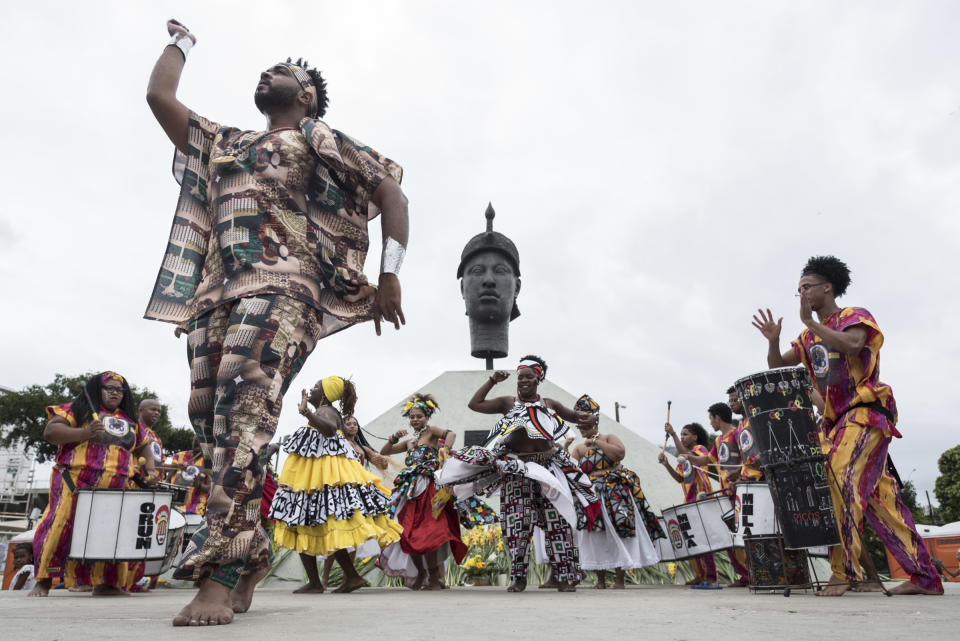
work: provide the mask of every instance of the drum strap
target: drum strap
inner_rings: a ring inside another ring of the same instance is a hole
[[[69,467],[61,465],[59,466],[61,474],[63,481],[69,489],[71,493],[76,493],[76,487],[74,482],[69,472]]]
[[[891,425],[891,426],[895,424],[894,416],[878,401],[876,400],[870,403],[859,403],[850,407],[847,412],[854,410],[861,407],[873,410],[879,413],[885,417]]]

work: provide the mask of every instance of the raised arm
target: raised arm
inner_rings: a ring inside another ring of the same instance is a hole
[[[331,437],[335,435],[337,430],[340,426],[340,418],[335,409],[329,406],[323,406],[314,411],[310,410],[308,403],[308,395],[305,389],[302,392],[301,401],[298,407],[299,413],[307,419],[310,425],[318,429],[325,437]]]
[[[690,451],[685,447],[684,447],[680,439],[672,426],[669,422],[664,425],[665,432],[668,436],[673,438],[674,444],[678,454],[686,454]]]
[[[768,350],[767,359],[768,367],[772,368],[794,366],[800,363],[799,356],[791,349],[781,353],[779,344],[783,317],[774,322],[772,313],[769,308],[765,311],[758,308],[759,319],[755,314],[753,318],[752,325],[757,328],[768,341]]]
[[[512,406],[514,401],[512,397],[499,397],[492,399],[486,399],[487,396],[495,385],[509,378],[509,373],[501,370],[496,370],[478,389],[468,403],[468,408],[476,412],[488,414],[505,414]]]
[[[400,453],[407,451],[408,447],[408,440],[402,441],[400,439],[409,433],[404,429],[400,429],[390,436],[387,441],[381,449],[379,454],[388,455]]]
[[[592,426],[598,424],[599,416],[586,412],[581,412],[567,407],[555,400],[547,398],[544,401],[546,405],[566,421],[572,422],[582,426]]]
[[[185,51],[197,40],[186,27],[175,20],[168,20],[167,31],[177,40],[165,47],[154,67],[150,77],[146,97],[151,110],[169,138],[180,152],[187,153],[188,149],[189,109],[177,99],[176,94],[186,55]]]
[[[802,322],[816,335],[832,348],[845,354],[852,355],[859,354],[866,343],[867,337],[867,331],[862,327],[856,325],[840,331],[832,329],[815,320],[810,305],[806,298],[802,298],[800,314]]]

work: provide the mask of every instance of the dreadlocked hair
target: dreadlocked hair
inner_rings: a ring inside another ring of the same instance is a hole
[[[71,409],[78,425],[81,426],[91,419],[94,412],[99,412],[102,402],[102,376],[108,372],[101,372],[90,377],[82,387],[81,391],[71,403]],[[128,383],[124,379],[123,384],[123,397],[118,409],[122,410],[132,421],[137,421],[138,417],[132,393]],[[91,407],[91,403],[95,403],[97,407]]]
[[[317,95],[317,101],[316,110],[312,113],[308,113],[309,117],[321,118],[324,116],[329,103],[326,82],[322,76],[320,71],[314,68],[310,68],[307,59],[299,58],[295,61],[288,57],[286,62],[301,67],[310,77],[316,89]]]
[[[684,425],[682,429],[685,429],[695,435],[698,445],[707,446],[709,443],[709,437],[704,427],[698,423],[689,423],[691,424]]]
[[[815,256],[810,258],[803,269],[801,276],[814,275],[822,277],[832,285],[835,297],[839,297],[844,295],[851,281],[850,274],[850,270],[844,262],[831,255],[825,256]]]
[[[530,354],[522,357],[519,361],[524,361],[528,360],[533,361],[537,363],[541,366],[543,370],[543,375],[545,379],[548,367],[546,361],[539,356]]]
[[[358,399],[356,389],[352,381],[343,378],[344,387],[340,402],[341,414],[344,416],[351,416],[354,412],[356,403]]]
[[[420,409],[429,418],[434,413],[440,409],[439,405],[431,394],[419,392],[408,398],[402,409],[402,416],[407,416],[412,409]]]

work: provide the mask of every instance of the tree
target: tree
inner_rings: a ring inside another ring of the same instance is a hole
[[[960,444],[940,454],[938,461],[938,467],[940,474],[935,483],[934,493],[939,503],[939,510],[941,517],[945,523],[960,521]]]
[[[45,385],[30,385],[20,391],[0,394],[0,446],[6,447],[19,440],[23,441],[28,449],[34,452],[39,463],[51,459],[56,455],[57,446],[47,442],[42,435],[47,422],[45,408],[50,405],[57,405],[70,402],[79,394],[82,386],[94,373],[86,373],[75,376],[56,374],[53,381]],[[166,453],[190,449],[194,434],[192,429],[176,428],[171,425],[166,405],[162,405],[161,416],[154,428],[162,442]],[[155,394],[148,388],[131,386],[136,406],[145,398],[156,398]]]

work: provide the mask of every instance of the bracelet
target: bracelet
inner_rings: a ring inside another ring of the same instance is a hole
[[[496,385],[497,383],[493,376],[490,376],[488,380],[493,384]]]
[[[383,247],[381,261],[381,273],[387,273],[398,274],[404,258],[406,250],[404,246],[388,235],[384,242]]]
[[[185,61],[188,53],[195,43],[186,34],[175,33],[168,42],[166,46],[174,46],[181,50],[184,57]]]

